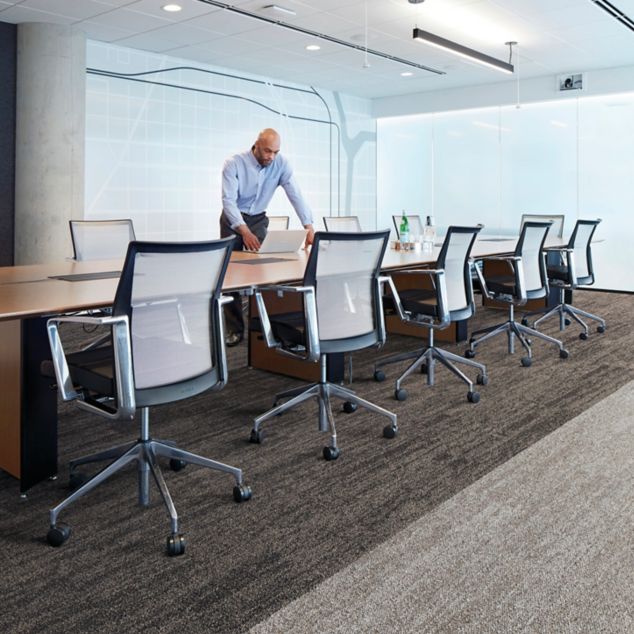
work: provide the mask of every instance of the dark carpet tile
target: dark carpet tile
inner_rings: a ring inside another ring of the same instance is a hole
[[[0,473],[0,554],[2,606],[0,628],[8,632],[98,631],[103,632],[242,632],[346,565],[610,393],[634,378],[634,342],[630,334],[634,296],[580,291],[577,304],[608,319],[608,332],[580,342],[574,326],[562,333],[572,357],[561,361],[555,348],[536,341],[533,367],[521,368],[518,354],[508,356],[502,336],[483,345],[477,359],[487,364],[491,380],[477,405],[467,403],[465,386],[439,367],[434,388],[424,385],[424,375],[413,376],[405,383],[411,397],[402,404],[393,400],[393,380],[405,366],[389,366],[384,384],[371,379],[376,350],[354,354],[355,391],[398,414],[400,431],[396,439],[385,440],[380,433],[387,420],[363,411],[350,415],[336,411],[341,458],[328,464],[320,456],[328,437],[317,432],[317,406],[310,403],[265,424],[267,438],[260,447],[246,442],[253,417],[270,407],[274,393],[298,384],[295,380],[246,368],[246,346],[230,350],[230,378],[225,390],[152,411],[151,426],[154,437],[172,438],[185,448],[242,468],[255,496],[246,504],[234,504],[230,493],[234,482],[229,476],[192,467],[166,475],[187,538],[187,552],[180,558],[165,558],[162,547],[170,526],[156,489],[150,509],[137,508],[134,468],[119,474],[61,516],[74,530],[67,545],[55,550],[45,544],[49,507],[65,495],[64,464],[72,457],[136,438],[136,428],[124,423],[105,423],[66,405],[60,406],[60,479],[35,486],[26,501],[20,501],[16,482]],[[416,347],[411,338],[393,336],[380,354]],[[504,312],[479,309],[473,328],[502,319]],[[545,331],[558,336],[555,320]],[[446,347],[462,354],[465,344]]]

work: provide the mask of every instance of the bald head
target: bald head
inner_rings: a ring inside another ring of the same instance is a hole
[[[259,164],[265,167],[271,164],[280,150],[280,136],[277,131],[271,128],[267,128],[261,131],[253,147],[253,153]]]

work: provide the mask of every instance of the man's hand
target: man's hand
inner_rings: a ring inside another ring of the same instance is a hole
[[[305,243],[305,246],[309,246],[313,244],[315,232],[312,224],[309,224],[304,226],[307,232]]]
[[[241,235],[243,241],[244,249],[250,251],[258,251],[261,245],[258,239],[250,230],[246,224],[242,224],[234,229]]]

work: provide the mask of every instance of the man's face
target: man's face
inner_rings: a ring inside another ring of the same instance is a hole
[[[255,142],[253,153],[256,159],[261,166],[265,167],[271,164],[280,150],[280,141],[279,137],[268,136],[259,139]]]

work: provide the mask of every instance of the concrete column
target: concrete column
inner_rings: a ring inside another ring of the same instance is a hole
[[[17,58],[16,179],[15,214],[15,264],[42,263],[59,260],[72,255],[68,224],[70,218],[84,218],[84,171],[86,50],[84,33],[69,26],[43,23],[24,23],[18,25]]]

